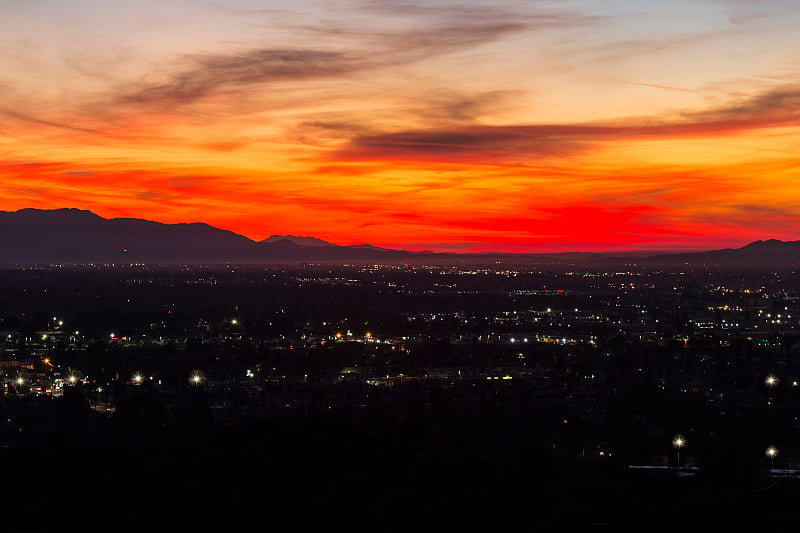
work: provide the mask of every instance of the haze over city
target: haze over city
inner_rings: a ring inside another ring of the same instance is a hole
[[[76,207],[107,217],[135,217],[169,223],[201,221],[260,240],[274,234],[309,235],[342,245],[361,243],[412,250],[547,252],[739,247],[757,239],[796,240],[798,233],[800,110],[797,55],[800,9],[795,1],[554,1],[491,3],[464,2],[280,2],[237,0],[228,2],[79,0],[51,2],[3,2],[0,66],[0,209]]]

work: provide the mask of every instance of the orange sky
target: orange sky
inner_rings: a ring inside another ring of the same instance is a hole
[[[191,1],[56,1],[8,3],[0,29],[0,209],[79,207],[106,217],[136,217],[167,222],[203,221],[260,240],[272,234],[311,235],[341,244],[364,243],[410,249],[538,251],[708,248],[743,245],[754,239],[800,240],[800,4],[791,0],[535,1],[486,5],[478,2],[339,2]]]

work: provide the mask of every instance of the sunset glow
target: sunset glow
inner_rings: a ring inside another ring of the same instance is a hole
[[[704,249],[743,245],[756,239],[800,240],[800,4],[793,0],[707,0],[464,2],[191,1],[60,0],[45,2],[3,2],[0,68],[0,209],[78,207],[106,217],[135,217],[171,223],[201,221],[260,240],[272,234],[311,235],[338,244],[367,243],[395,248],[474,251],[495,250],[527,252],[656,249]]]

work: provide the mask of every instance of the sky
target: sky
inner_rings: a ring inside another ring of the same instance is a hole
[[[757,239],[800,240],[800,2],[793,0],[567,0],[500,2],[432,0],[385,1],[0,0],[0,209],[77,207],[105,217],[138,217],[168,223],[201,221],[260,240],[272,234],[310,235],[339,244],[363,243],[405,249],[532,252],[707,249],[743,245]]]

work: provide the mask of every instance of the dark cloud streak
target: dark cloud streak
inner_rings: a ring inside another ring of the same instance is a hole
[[[335,155],[344,160],[357,159],[422,160],[506,162],[512,160],[530,160],[543,156],[564,156],[578,153],[596,142],[618,140],[715,137],[766,128],[800,125],[800,86],[784,86],[727,105],[705,111],[686,112],[651,118],[634,118],[607,124],[560,124],[495,126],[491,125],[458,125],[448,128],[402,131],[354,137],[348,145]]]
[[[333,22],[311,26],[294,26],[294,30],[315,46],[278,48],[266,47],[219,54],[190,55],[179,58],[172,72],[161,82],[146,82],[122,95],[118,102],[127,104],[178,105],[191,103],[220,91],[231,91],[255,85],[278,82],[344,78],[361,72],[395,67],[418,62],[433,57],[477,47],[515,33],[549,27],[591,23],[595,19],[575,13],[527,13],[499,7],[451,6],[445,8],[416,4],[393,4],[380,2],[367,4],[370,9],[388,17],[401,13],[409,17],[408,27],[389,30],[376,21],[374,26],[343,25]]]
[[[99,130],[95,129],[78,126],[61,122],[51,121],[39,119],[29,115],[8,110],[2,110],[0,113],[1,114],[15,120],[48,127],[69,130],[74,132],[87,133],[97,135],[105,135],[105,133]]]
[[[164,103],[177,104],[193,102],[218,90],[254,84],[345,75],[366,67],[363,59],[343,53],[308,49],[256,49],[233,54],[193,56],[185,59],[192,64],[191,68],[175,74],[163,83],[149,85],[123,96],[120,100],[127,103]]]

